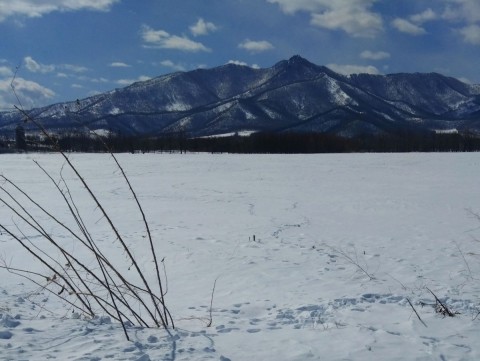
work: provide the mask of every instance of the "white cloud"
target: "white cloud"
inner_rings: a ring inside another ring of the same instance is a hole
[[[153,64],[156,65],[158,65],[173,69],[179,71],[185,71],[185,67],[179,64],[177,64],[172,61],[167,59],[168,60],[164,60],[158,63]]]
[[[372,66],[350,65],[332,64],[328,64],[327,67],[332,70],[340,74],[347,75],[354,74],[358,74],[363,73],[376,75],[381,73],[380,72],[376,67]]]
[[[84,10],[103,11],[108,11],[112,6],[114,4],[121,0],[13,0],[1,1],[0,8],[0,22],[3,21],[9,17],[16,16],[31,17],[29,18],[39,17],[54,12],[60,12]]]
[[[469,79],[464,77],[458,77],[457,79],[462,82],[466,84],[470,84],[470,85],[474,83]]]
[[[360,55],[360,57],[364,59],[375,60],[381,60],[385,59],[390,58],[390,53],[382,51],[373,52],[368,50],[364,50]]]
[[[206,22],[203,18],[199,18],[196,24],[190,26],[190,30],[191,32],[194,36],[207,35],[207,34],[215,31],[218,29],[216,25],[211,22]]]
[[[109,64],[109,67],[118,67],[120,68],[125,67],[129,67],[131,66],[123,62],[113,62]]]
[[[108,79],[101,77],[99,78],[93,78],[85,79],[93,83],[108,83],[109,81]]]
[[[430,8],[429,8],[424,11],[420,13],[410,16],[410,20],[415,23],[420,24],[424,23],[425,22],[435,20],[438,18],[436,13]]]
[[[430,7],[422,12],[415,14],[409,16],[408,19],[401,18],[397,18],[392,21],[391,25],[399,31],[408,34],[415,36],[422,35],[426,34],[427,32],[424,27],[420,26],[427,22],[432,21],[439,19],[439,17]]]
[[[305,11],[312,12],[320,10],[324,5],[325,7],[327,2],[329,1],[314,0],[267,0],[267,2],[272,3],[277,3],[286,14],[292,14],[298,11]]]
[[[87,72],[89,69],[83,66],[76,65],[70,64],[62,64],[58,66],[61,69],[68,70],[76,73],[80,73]]]
[[[147,26],[142,26],[142,38],[145,44],[144,47],[158,48],[171,49],[192,52],[198,52],[202,51],[207,52],[212,51],[201,43],[192,40],[185,36],[172,35],[167,32],[163,30],[155,30]]]
[[[348,8],[334,11],[327,11],[321,14],[313,14],[312,17],[311,24],[314,25],[332,30],[342,30],[354,37],[364,37],[371,38],[375,37],[382,28],[383,21],[379,15],[368,12],[363,12],[359,13]]]
[[[465,42],[475,45],[480,45],[480,26],[476,25],[470,25],[461,29],[460,32],[463,36]]]
[[[480,1],[476,0],[444,0],[447,4],[446,8],[442,15],[443,19],[458,21],[465,21],[469,23],[474,23],[480,21]]]
[[[20,77],[14,78],[13,85],[16,92],[25,93],[37,94],[43,97],[47,98],[51,98],[55,96],[55,92],[35,82],[24,79]]]
[[[245,62],[237,60],[230,60],[226,63],[228,64],[232,64],[242,66],[247,66],[249,65]]]
[[[125,86],[132,84],[136,82],[142,81],[146,81],[151,79],[152,78],[147,76],[141,75],[143,76],[140,76],[136,79],[121,79],[116,81],[116,83],[120,85]]]
[[[277,3],[286,14],[292,14],[298,11],[305,11],[311,13],[311,24],[315,26],[321,27],[332,30],[342,30],[354,37],[367,37],[374,38],[383,28],[383,20],[380,14],[371,11],[372,4],[380,0],[277,0],[266,0],[271,3]]]
[[[75,83],[70,86],[75,89],[79,89],[83,88],[83,86],[79,84],[75,84]]]
[[[27,69],[31,72],[36,73],[49,73],[53,72],[58,69],[71,71],[75,73],[82,73],[88,71],[88,68],[82,66],[69,64],[61,64],[57,65],[53,64],[43,64],[35,60],[30,56],[24,57],[24,64]],[[56,75],[61,77],[66,74],[61,72]]]
[[[24,106],[29,108],[44,105],[47,101],[55,96],[55,92],[37,83],[17,76],[13,81],[15,92]],[[0,107],[6,107],[11,108],[15,105],[19,105],[11,87],[12,79],[0,79]]]
[[[245,62],[237,60],[230,60],[226,63],[229,64],[231,64],[243,66],[247,66],[250,67],[254,69],[258,69],[260,68],[258,64],[255,64],[249,65]]]
[[[102,94],[103,92],[96,90],[93,90],[89,91],[87,95],[90,96],[94,96]]]
[[[8,77],[13,76],[13,72],[9,67],[5,66],[0,66],[0,77]]]
[[[54,71],[56,66],[52,65],[46,65],[39,63],[29,56],[28,56],[24,58],[24,62],[25,66],[30,72],[37,73],[49,73]]]
[[[444,0],[447,4],[446,8],[442,15],[442,18],[448,21],[462,24],[455,30],[463,36],[463,40],[467,43],[475,45],[480,45],[480,1],[476,0]]]
[[[408,20],[399,18],[397,18],[392,21],[392,26],[401,32],[416,36],[426,34],[426,33],[425,29],[413,23]]]
[[[269,42],[264,40],[260,41],[255,41],[248,39],[247,39],[238,45],[238,47],[246,50],[252,53],[257,53],[265,51],[274,49],[274,46]]]

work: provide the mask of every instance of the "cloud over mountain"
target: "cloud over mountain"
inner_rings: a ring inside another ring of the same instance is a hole
[[[269,42],[265,40],[260,40],[256,41],[254,40],[246,39],[237,46],[250,52],[255,53],[263,52],[265,51],[274,49],[274,46]]]
[[[180,36],[176,35],[172,35],[164,30],[156,30],[146,25],[142,27],[141,34],[145,47],[156,48],[170,49],[191,52],[207,52],[212,51],[200,42],[193,41],[184,35]]]

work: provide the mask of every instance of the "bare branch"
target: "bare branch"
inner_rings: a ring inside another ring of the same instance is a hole
[[[417,317],[420,321],[425,327],[429,327],[426,324],[421,318],[413,305],[409,299],[407,297],[407,300],[412,309],[416,315]]]

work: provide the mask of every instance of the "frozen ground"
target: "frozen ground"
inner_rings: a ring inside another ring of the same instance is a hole
[[[480,222],[468,210],[480,213],[480,153],[464,154],[252,155],[168,154],[124,155],[118,156],[144,206],[161,258],[165,258],[168,274],[167,302],[178,327],[168,335],[164,330],[131,328],[132,342],[126,341],[119,325],[107,319],[77,320],[61,302],[25,280],[0,269],[0,360],[230,360],[234,361],[321,360],[479,360],[480,354],[480,293]],[[73,159],[106,206],[151,277],[153,272],[141,222],[123,180],[107,155],[71,155]],[[53,188],[31,160],[36,159],[57,178],[63,161],[56,155],[2,155],[0,159],[0,172],[31,192],[39,201],[62,215],[64,209]],[[0,254],[11,266],[40,268],[3,233],[0,237]],[[450,319],[435,312],[435,300],[425,287],[432,290],[457,316]],[[92,231],[99,243],[116,247],[108,231],[95,222]],[[78,191],[77,203],[94,220],[99,217],[97,209]],[[213,325],[207,328],[212,287],[217,279],[212,313]],[[0,221],[12,226],[12,217],[3,206],[0,210]],[[75,244],[52,226],[52,231],[75,251]],[[428,328],[421,323],[408,303],[409,298]]]

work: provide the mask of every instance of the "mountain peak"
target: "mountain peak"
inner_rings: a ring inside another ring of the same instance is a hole
[[[294,65],[309,65],[307,66],[315,65],[306,59],[302,57],[299,55],[294,55],[288,60],[288,64]]]
[[[321,73],[325,72],[324,67],[319,66],[298,55],[295,55],[287,60],[283,60],[274,65],[272,68],[283,73],[287,74],[290,79],[308,78],[317,76]]]

